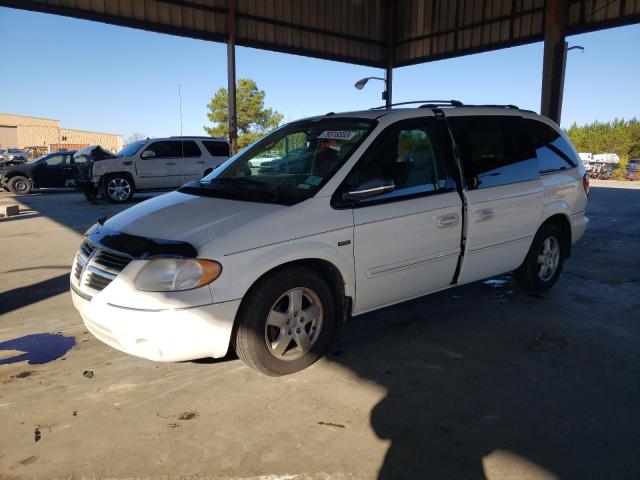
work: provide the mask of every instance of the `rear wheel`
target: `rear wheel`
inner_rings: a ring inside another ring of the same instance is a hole
[[[286,375],[302,370],[316,361],[322,354],[329,340],[335,317],[335,304],[331,290],[321,276],[314,271],[304,267],[291,267],[279,271],[262,280],[247,294],[239,312],[235,343],[236,354],[247,364],[265,374],[272,376]]]
[[[547,290],[553,286],[559,277],[562,270],[564,259],[566,255],[565,248],[563,247],[565,239],[563,238],[561,229],[556,225],[552,223],[546,223],[538,230],[529,251],[523,263],[515,272],[515,277],[521,288],[531,292],[538,292]]]
[[[15,194],[22,195],[30,193],[32,189],[32,183],[30,179],[26,177],[22,176],[15,176],[8,180],[7,185],[10,191]]]
[[[125,175],[114,174],[106,178],[104,185],[104,192],[109,202],[114,203],[124,203],[129,201],[132,199],[134,191],[134,187],[133,183],[129,177]]]

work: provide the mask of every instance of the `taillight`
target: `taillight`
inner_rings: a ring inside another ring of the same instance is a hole
[[[588,172],[583,175],[583,187],[586,195],[588,196],[589,192],[590,184]]]

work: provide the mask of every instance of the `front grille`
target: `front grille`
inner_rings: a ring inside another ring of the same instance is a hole
[[[74,275],[80,286],[95,293],[101,291],[129,264],[132,259],[126,255],[105,250],[98,248],[85,240],[81,246],[76,256],[76,262],[74,268]]]

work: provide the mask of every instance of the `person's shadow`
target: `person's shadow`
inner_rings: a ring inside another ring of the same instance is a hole
[[[371,422],[376,434],[391,443],[379,475],[380,479],[591,478],[640,479],[639,431],[640,417],[637,413],[640,384],[637,377],[639,358],[630,366],[628,348],[634,348],[632,340],[620,350],[605,350],[591,343],[598,338],[576,336],[581,319],[573,317],[561,288],[544,296],[531,296],[518,292],[509,280],[505,283],[476,284],[432,295],[422,299],[354,319],[341,330],[328,355],[330,359],[385,387],[389,393],[371,412]],[[625,364],[627,368],[611,371],[611,364]]]
[[[23,352],[6,358],[0,358],[0,365],[12,364],[27,361],[29,365],[47,363],[63,356],[76,344],[75,338],[70,336],[65,336],[61,334],[41,333],[23,336],[15,339],[0,342],[0,353],[3,351],[16,351]]]

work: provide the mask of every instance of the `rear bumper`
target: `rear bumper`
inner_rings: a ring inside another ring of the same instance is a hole
[[[571,215],[571,234],[572,244],[576,243],[584,234],[589,223],[589,218],[585,216],[585,212],[579,212],[581,213]]]
[[[133,355],[156,361],[168,362],[190,360],[208,357],[219,358],[226,356],[230,342],[235,316],[240,304],[240,300],[181,309],[153,310],[141,310],[118,307],[100,301],[95,296],[89,300],[80,296],[72,288],[71,293],[74,306],[80,314],[86,327],[95,337],[114,348]]]

